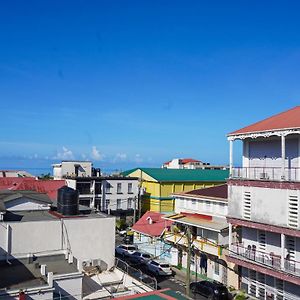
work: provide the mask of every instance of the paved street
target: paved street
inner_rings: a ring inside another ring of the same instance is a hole
[[[185,295],[185,287],[184,278],[181,277],[183,276],[172,275],[174,276],[156,276],[148,271],[145,267],[141,266],[133,266],[138,269],[139,269],[144,273],[148,275],[156,278],[158,286],[158,289],[170,288],[171,290],[178,291]],[[206,300],[208,299],[199,295],[191,295],[192,300],[193,299],[202,300]],[[118,235],[116,235],[116,246],[122,244],[122,242],[123,238]],[[130,262],[126,261],[129,265],[130,265]]]

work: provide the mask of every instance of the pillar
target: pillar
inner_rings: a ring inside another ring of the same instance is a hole
[[[230,177],[232,177],[233,173],[233,140],[229,140],[229,165]]]
[[[229,225],[229,241],[228,239],[229,246],[229,250],[231,250],[232,246],[232,224],[231,223],[227,224]]]
[[[281,269],[284,269],[285,255],[285,234],[281,233]]]
[[[283,135],[281,135],[281,161],[282,159],[281,164],[281,179],[284,180],[285,178],[285,156],[286,158],[285,149],[286,151],[285,146],[285,136]]]

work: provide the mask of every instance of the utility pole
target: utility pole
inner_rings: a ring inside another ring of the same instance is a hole
[[[187,226],[186,234],[187,240],[187,263],[186,280],[186,294],[189,298],[190,296],[190,276],[191,258],[191,231],[190,226]]]
[[[135,224],[136,220],[136,212],[137,206],[136,208],[137,197],[135,196],[133,200],[134,202],[134,211],[133,220],[133,224]]]
[[[141,188],[142,188],[139,184],[138,191],[138,219],[142,218],[141,217]]]

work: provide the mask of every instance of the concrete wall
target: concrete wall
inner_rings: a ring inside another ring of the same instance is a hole
[[[92,169],[92,164],[91,162],[79,161],[62,161],[61,164],[57,164],[53,165],[53,173],[54,179],[60,179],[64,176],[75,176],[75,165],[79,165],[78,170],[78,176],[81,177],[88,177],[92,175],[91,173]]]
[[[243,201],[245,192],[250,192],[251,196],[251,221],[280,226],[288,227],[288,214],[289,196],[297,196],[300,200],[300,190],[278,189],[258,187],[244,186],[235,186],[229,185],[229,204],[228,215],[237,218],[243,218]],[[300,224],[299,213],[298,220],[298,224]],[[297,229],[300,229],[299,225]]]
[[[22,256],[28,253],[39,253],[51,251],[65,250],[70,249],[73,256],[80,260],[95,259],[99,258],[103,260],[107,263],[109,268],[114,265],[115,231],[115,218],[77,218],[70,218],[62,220],[22,222],[16,222],[2,223],[0,227],[0,256],[4,257],[7,252],[14,256]]]
[[[54,283],[55,292],[60,295],[65,296],[68,298],[66,299],[78,300],[82,299],[82,279],[83,275],[82,274],[76,275],[71,275],[67,274],[69,275],[65,275],[55,276],[53,277]]]

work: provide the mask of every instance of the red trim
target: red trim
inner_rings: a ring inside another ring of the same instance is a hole
[[[300,231],[296,229],[293,229],[266,224],[249,221],[227,217],[227,221],[233,225],[242,226],[246,227],[251,228],[268,231],[268,232],[272,232],[282,234],[280,233],[300,238]]]
[[[212,220],[212,216],[202,214],[192,213],[180,212],[180,214],[185,216],[188,217],[192,217],[200,219],[203,219],[211,221]]]
[[[232,179],[231,180],[230,178],[227,182],[228,186],[240,186],[259,187],[264,188],[281,189],[296,190],[300,190],[300,182],[289,182],[273,181],[253,180]]]
[[[287,273],[282,273],[284,272],[273,270],[275,269],[270,269],[267,267],[262,266],[258,264],[252,263],[232,257],[228,255],[226,255],[227,260],[240,266],[265,274],[278,278],[282,280],[287,281],[293,283],[297,285],[300,285],[300,278],[294,276]]]

